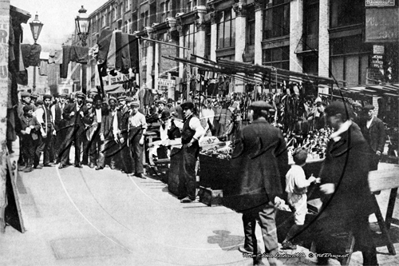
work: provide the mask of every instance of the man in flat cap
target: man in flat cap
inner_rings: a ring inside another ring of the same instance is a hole
[[[95,130],[96,129],[92,128],[94,120],[95,112],[93,105],[93,99],[89,97],[86,98],[86,103],[83,109],[83,115],[82,120],[84,124],[85,128],[85,132],[83,133],[82,140],[83,153],[82,158],[82,165],[88,165],[91,167],[89,168],[94,168],[94,162],[90,162],[90,166],[89,163],[89,157],[90,143],[92,139]]]
[[[33,108],[33,111],[37,110],[36,109],[36,101],[38,100],[39,96],[38,94],[34,93],[32,93],[31,96],[31,103],[30,103]]]
[[[353,115],[350,105],[342,102],[336,101],[327,106],[324,111],[327,124],[335,130],[330,136],[326,151],[326,156],[320,174],[321,183],[320,190],[323,194],[321,198],[323,203],[320,212],[315,222],[314,239],[316,246],[316,252],[319,254],[337,252],[335,242],[332,235],[342,232],[347,232],[352,231],[356,244],[363,254],[363,265],[378,265],[377,261],[376,250],[370,230],[368,217],[373,211],[373,201],[368,182],[368,174],[369,170],[368,163],[369,159],[367,155],[369,147],[361,132],[360,128],[350,120]],[[318,265],[326,265],[328,258],[324,258],[318,257]]]
[[[20,147],[21,147],[23,139],[23,134],[21,134],[20,128],[21,122],[22,124],[22,119],[24,115],[23,107],[26,105],[30,105],[31,100],[30,96],[32,95],[28,92],[22,91],[20,94],[20,100],[17,107],[17,112],[18,118],[17,122],[19,122],[16,127],[20,130],[17,130],[19,138],[20,143]],[[19,169],[23,171],[25,167],[27,162],[27,159],[24,153],[20,153],[19,160],[18,158]]]
[[[51,150],[52,138],[54,134],[56,134],[53,122],[52,111],[51,113],[50,107],[52,99],[52,96],[48,94],[43,94],[43,105],[36,110],[36,115],[38,122],[42,125],[41,132],[42,132],[41,137],[41,142],[37,150],[38,155],[39,153],[39,158],[35,158],[34,167],[37,168],[41,168],[39,161],[40,155],[43,151],[43,167],[51,167],[50,162],[53,161],[53,158],[50,158]]]
[[[18,105],[17,112],[18,110],[18,116],[21,117],[24,115],[23,108],[26,105],[30,105],[31,101],[31,93],[23,91],[23,92],[20,93],[20,101]]]
[[[75,150],[75,157],[74,166],[78,168],[82,168],[80,157],[81,153],[82,137],[85,127],[82,119],[84,116],[84,102],[86,98],[86,95],[79,91],[75,95],[76,102],[70,103],[65,106],[63,113],[63,118],[65,119],[66,135],[64,142],[61,146],[60,151],[58,158],[59,166],[59,170],[67,166],[69,161],[69,155],[72,144],[74,144]]]
[[[121,153],[121,160],[117,167],[120,168],[123,173],[134,174],[134,168],[132,164],[133,159],[131,153],[129,143],[125,141],[128,139],[129,123],[129,118],[131,115],[131,104],[133,99],[131,97],[127,97],[123,96],[118,98],[120,104],[119,108],[121,120],[119,124],[121,130],[120,134],[120,138],[124,140],[119,142]]]
[[[137,177],[145,179],[143,172],[143,147],[145,139],[145,134],[147,130],[147,124],[145,116],[139,111],[140,107],[140,103],[138,101],[134,101],[129,104],[130,110],[127,125],[128,126],[126,138],[122,138],[120,141],[130,149],[131,158],[127,157],[128,159],[133,158],[130,162],[134,162],[131,166],[127,165],[124,165],[125,171],[126,172]],[[124,161],[125,164],[129,164],[129,161],[125,160]]]
[[[33,107],[30,105],[26,105],[22,108],[24,113],[21,118],[21,135],[23,136],[21,140],[21,154],[23,154],[26,159],[26,164],[23,170],[25,172],[31,172],[33,169],[32,165],[34,164],[35,151],[36,143],[40,134],[40,130],[41,126],[37,120],[33,115]]]
[[[244,127],[236,141],[235,148],[232,155],[231,165],[234,167],[232,176],[235,176],[236,180],[232,180],[231,189],[232,193],[231,198],[227,195],[226,199],[235,210],[243,213],[242,219],[243,223],[245,237],[244,246],[239,248],[241,252],[255,255],[254,260],[260,260],[255,231],[256,221],[260,222],[266,254],[271,255],[268,259],[270,265],[278,265],[282,263],[272,256],[278,252],[278,243],[275,220],[276,212],[274,205],[275,197],[283,194],[284,177],[288,168],[288,157],[286,147],[286,143],[280,130],[268,123],[268,111],[273,107],[264,101],[257,101],[251,104],[253,122],[249,125]],[[254,263],[259,263],[259,261],[254,261]]]
[[[89,131],[89,155],[90,165],[89,163],[90,168],[95,168],[93,167],[100,168],[100,162],[102,161],[101,156],[102,156],[101,149],[103,142],[100,137],[101,126],[104,118],[108,113],[108,108],[103,106],[103,101],[99,94],[95,95],[93,100],[94,104],[94,114],[93,121],[88,131]]]
[[[383,122],[375,116],[374,108],[375,109],[373,105],[367,104],[364,108],[364,113],[367,121],[361,125],[361,129],[364,137],[369,145],[370,149],[369,149],[371,161],[370,159],[370,170],[372,171],[378,169],[378,165],[381,155],[384,150],[385,143],[386,139],[385,127]]]
[[[120,113],[117,109],[117,99],[111,96],[108,101],[109,106],[109,110],[106,115],[103,116],[103,118],[100,130],[100,138],[103,143],[101,150],[101,154],[99,160],[98,167],[97,165],[96,170],[102,170],[108,162],[111,169],[116,169],[116,162],[121,160],[121,154],[119,151],[120,122],[121,118]]]
[[[197,188],[196,179],[195,167],[199,152],[199,139],[203,136],[205,132],[197,116],[194,115],[194,104],[191,102],[183,102],[181,106],[184,116],[183,125],[181,131],[182,146],[183,168],[181,172],[179,187],[180,186],[179,192],[180,191],[184,194],[179,196],[181,196],[181,203],[189,203],[195,201],[196,197],[196,186]]]
[[[65,120],[63,118],[63,111],[66,105],[68,95],[64,94],[61,94],[58,101],[51,107],[51,112],[52,114],[54,127],[56,131],[56,133],[53,137],[53,144],[54,154],[57,156],[59,153],[61,145],[65,138],[66,134],[65,124]],[[53,158],[56,159],[58,158]]]

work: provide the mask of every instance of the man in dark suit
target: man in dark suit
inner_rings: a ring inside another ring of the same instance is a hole
[[[362,109],[364,109],[367,120],[362,124],[361,129],[364,137],[369,145],[370,159],[371,157],[370,164],[370,170],[378,170],[378,165],[381,155],[384,150],[385,143],[386,139],[385,128],[384,123],[380,119],[375,116],[374,111],[374,105],[367,105]]]
[[[373,206],[372,197],[368,183],[368,157],[367,153],[369,148],[358,126],[350,120],[353,113],[349,106],[341,102],[334,102],[325,108],[325,113],[326,121],[335,131],[330,137],[326,151],[326,158],[323,164],[320,174],[321,182],[320,189],[323,194],[322,200],[323,204],[320,213],[315,222],[315,235],[316,251],[318,254],[327,253],[336,253],[336,243],[331,236],[336,233],[352,231],[355,238],[357,248],[362,251],[363,257],[363,265],[377,265],[376,249],[370,231],[368,217],[373,211],[369,206]],[[327,263],[328,258],[318,258],[318,264],[323,265]]]
[[[128,141],[128,135],[130,130],[129,123],[130,111],[128,106],[132,101],[132,97],[120,97],[118,98],[120,105],[120,110],[121,120],[120,122],[121,136],[123,140],[120,144],[121,156],[122,159],[120,167],[123,172],[129,174],[134,174],[133,169],[133,160],[129,145],[130,147],[131,143]]]
[[[98,166],[97,165],[96,170],[100,170],[105,167],[106,161],[110,161],[110,168],[115,170],[116,163],[120,158],[119,147],[120,125],[120,119],[121,121],[120,112],[116,110],[117,101],[114,97],[110,97],[109,102],[109,110],[107,114],[103,117],[100,132],[100,138],[103,143],[101,150],[101,154]]]
[[[100,138],[100,132],[103,119],[108,113],[108,108],[102,106],[103,101],[100,96],[96,95],[94,98],[94,112],[95,114],[93,118],[93,122],[89,128],[86,134],[89,140],[89,149],[90,165],[89,163],[90,168],[100,167],[101,155],[102,157],[101,149],[103,142]]]
[[[54,153],[55,155],[59,154],[59,151],[62,143],[65,138],[65,122],[63,118],[63,109],[65,108],[67,95],[62,95],[59,97],[59,101],[54,104],[51,108],[51,109],[53,120],[54,127],[56,131],[56,134],[53,139],[53,145]]]
[[[65,139],[61,146],[58,160],[60,164],[59,169],[66,167],[69,159],[70,148],[74,143],[75,153],[75,157],[74,166],[78,168],[82,167],[80,162],[82,139],[82,135],[84,131],[85,127],[82,119],[84,116],[84,103],[86,96],[82,92],[78,91],[75,96],[76,102],[67,104],[64,109],[63,113],[63,117],[65,120],[66,134]]]
[[[235,148],[233,152],[231,164],[233,168],[233,172],[232,176],[236,176],[235,187],[226,200],[233,202],[232,206],[236,211],[244,213],[242,217],[245,237],[244,246],[239,248],[240,252],[259,255],[255,233],[256,220],[260,223],[265,247],[265,252],[269,255],[268,260],[270,265],[281,265],[280,261],[273,257],[278,251],[277,229],[275,222],[276,210],[274,206],[275,197],[280,196],[283,192],[283,182],[288,165],[288,159],[285,141],[280,130],[269,124],[267,120],[268,112],[273,107],[263,101],[257,101],[250,106],[253,111],[253,123],[243,129],[236,142]]]

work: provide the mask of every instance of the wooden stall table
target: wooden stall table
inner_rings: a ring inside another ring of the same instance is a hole
[[[399,165],[395,164],[387,165],[390,167],[382,168],[380,163],[380,169],[376,171],[371,171],[369,174],[369,184],[370,188],[373,193],[384,190],[390,190],[390,196],[389,198],[386,216],[384,221],[382,214],[375,195],[373,196],[376,212],[375,212],[381,231],[387,242],[387,246],[388,250],[391,255],[396,255],[396,251],[394,247],[390,238],[389,231],[391,225],[394,208],[399,185],[399,175],[397,174],[399,170]]]

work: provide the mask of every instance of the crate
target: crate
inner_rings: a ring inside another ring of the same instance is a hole
[[[209,206],[218,206],[222,205],[223,191],[221,190],[212,190],[212,189],[200,186],[199,189],[198,195],[199,197],[199,201]]]
[[[232,170],[231,161],[227,159],[221,159],[200,154],[199,159],[200,164],[199,171],[200,180],[199,182],[200,186],[208,187],[214,190],[220,189],[223,190],[226,186],[231,178]]]

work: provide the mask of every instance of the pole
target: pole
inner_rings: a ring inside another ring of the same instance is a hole
[[[87,64],[82,64],[82,93],[86,94],[87,88]]]
[[[33,88],[33,92],[36,92],[36,66],[34,66],[33,69],[33,87],[32,85]]]

